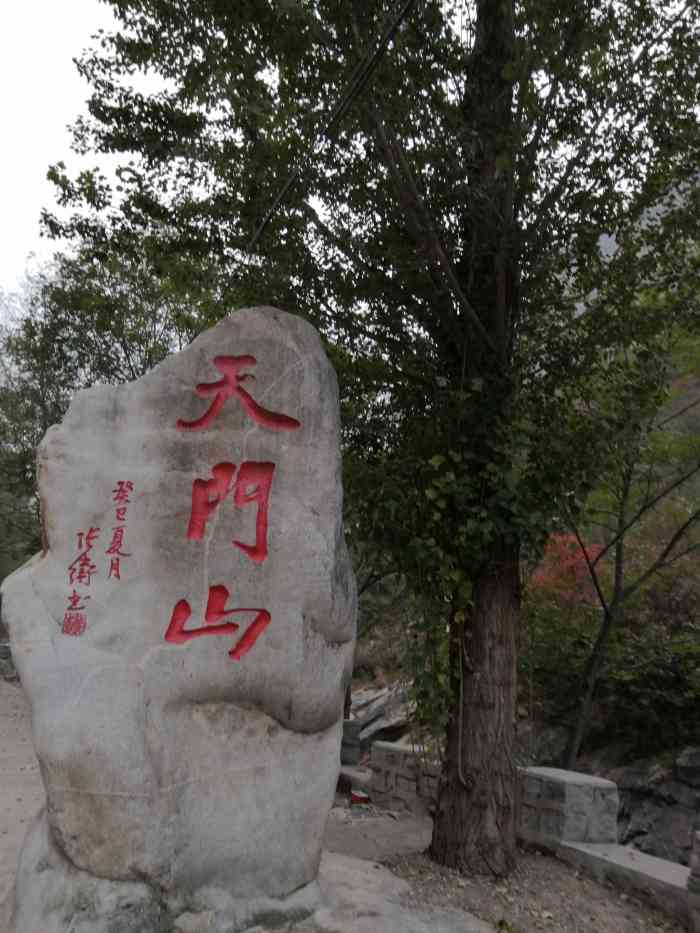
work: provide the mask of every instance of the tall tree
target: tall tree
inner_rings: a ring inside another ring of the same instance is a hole
[[[437,597],[436,629],[450,628],[452,707],[431,852],[444,864],[505,872],[515,856],[515,772],[512,754],[520,548],[536,548],[561,501],[585,490],[606,449],[603,440],[614,427],[583,406],[588,384],[625,345],[650,346],[669,320],[633,303],[641,282],[675,293],[674,314],[687,313],[691,291],[683,285],[686,234],[697,218],[698,112],[700,18],[695,4],[640,0],[425,0],[416,3],[247,0],[233,5],[206,0],[110,0],[121,26],[78,62],[93,88],[86,115],[74,125],[77,150],[125,154],[116,185],[95,171],[72,178],[60,164],[51,171],[62,207],[82,209],[69,215],[44,215],[48,232],[76,237],[95,256],[141,255],[157,278],[166,262],[186,287],[196,287],[203,267],[224,304],[266,301],[300,311],[319,324],[343,367],[343,402],[358,415],[346,432],[354,497],[365,505],[366,522],[414,584]],[[261,235],[260,225],[287,178],[301,170]],[[619,248],[611,259],[597,245],[602,233],[615,233]],[[391,38],[389,50],[378,53],[381,35]],[[363,87],[365,70],[376,65],[370,83]],[[327,133],[331,113],[344,113]]]

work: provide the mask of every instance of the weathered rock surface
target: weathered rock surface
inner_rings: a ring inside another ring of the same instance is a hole
[[[690,924],[690,933],[700,933],[700,830],[693,833],[693,842],[690,860],[690,871],[687,886],[689,920]]]
[[[5,581],[3,607],[18,671],[32,703],[34,741],[47,793],[47,811],[30,831],[20,861],[16,890],[16,932],[108,933],[166,929],[182,915],[207,913],[210,930],[230,933],[274,914],[295,916],[313,906],[322,832],[337,780],[343,697],[352,662],[356,592],[342,534],[338,407],[335,377],[313,328],[301,320],[269,308],[237,312],[137,382],[121,387],[97,387],[77,395],[63,423],[48,432],[38,454],[46,550]]]
[[[693,831],[700,828],[700,776],[697,765],[698,750],[686,749],[677,758],[673,768],[663,768],[652,762],[643,762],[610,771],[607,775],[618,784],[620,795],[619,825],[621,842],[633,846],[646,853],[685,865],[689,863]]]
[[[364,753],[368,753],[374,741],[383,740],[393,741],[404,735],[410,726],[408,697],[405,684],[397,682],[391,685],[378,689],[366,688],[353,691],[351,700],[350,719],[345,721],[341,756],[343,764],[357,764]]]
[[[693,788],[700,789],[700,747],[688,747],[683,750],[675,760],[674,771],[677,780]]]

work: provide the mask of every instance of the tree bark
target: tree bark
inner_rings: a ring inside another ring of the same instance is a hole
[[[519,557],[517,544],[502,541],[493,547],[490,558],[474,582],[473,607],[461,631],[453,632],[452,664],[457,698],[448,724],[446,758],[441,777],[430,853],[439,863],[462,871],[491,872],[499,876],[507,874],[515,865],[516,776],[513,752],[516,685],[516,636],[520,607]]]

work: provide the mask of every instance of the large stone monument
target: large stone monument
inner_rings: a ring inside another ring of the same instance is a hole
[[[236,312],[138,381],[119,387],[97,387],[78,393],[63,423],[49,430],[38,452],[45,551],[7,579],[2,608],[21,681],[31,700],[33,734],[48,803],[28,833],[17,870],[14,933],[140,933],[170,930],[236,931],[303,915],[315,907],[322,830],[333,799],[339,764],[344,689],[351,671],[356,591],[343,537],[337,386],[316,331],[304,321],[270,307]]]

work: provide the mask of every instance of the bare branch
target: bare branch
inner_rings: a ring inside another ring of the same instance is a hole
[[[696,542],[688,547],[686,549],[670,558],[657,566],[655,572],[658,572],[662,570],[691,553],[692,553],[700,549],[700,542]]]
[[[676,546],[690,529],[700,518],[700,509],[698,509],[678,528],[667,544],[657,558],[650,566],[635,582],[625,589],[622,595],[623,601],[631,596],[645,583],[648,578],[659,570],[662,566],[667,565],[675,560],[675,557],[668,561],[666,559]]]
[[[368,576],[358,588],[358,592],[357,593],[358,597],[363,595],[366,591],[370,589],[382,580],[397,573],[393,569],[382,573],[371,572]]]
[[[618,97],[626,93],[626,89],[620,88],[607,99],[601,107],[596,121],[582,142],[578,150],[569,161],[558,183],[543,200],[538,209],[538,213],[543,223],[547,224],[547,215],[550,209],[560,198],[575,170],[579,168],[589,153],[598,130],[605,116],[616,101]],[[674,18],[664,25],[660,32],[647,42],[637,53],[634,59],[635,64],[648,54],[651,48],[658,42],[663,40],[667,34],[685,15],[692,5],[689,0]],[[556,78],[552,83],[545,106],[547,110],[553,101],[552,92],[556,85]],[[536,138],[539,143],[544,125],[545,118],[538,125],[536,132]],[[526,185],[521,183],[520,188],[523,197]],[[519,201],[517,206],[518,212],[523,205]],[[529,175],[534,169],[534,164],[528,170]],[[535,234],[538,227],[534,227],[531,234]],[[534,239],[534,236],[528,236],[528,240]],[[543,119],[547,115],[543,111]]]
[[[601,552],[598,554],[593,563],[597,564],[616,543],[618,539],[626,533],[639,519],[644,514],[652,508],[667,495],[680,486],[694,475],[700,470],[700,461],[694,465],[692,469],[670,484],[654,497],[639,508],[631,519],[620,529],[615,537],[608,542]]]
[[[571,525],[579,547],[584,557],[590,577],[596,590],[597,595],[602,607],[606,614],[609,612],[609,608],[601,589],[598,576],[595,570],[595,562],[591,562],[584,544],[580,536],[577,526],[572,521]]]
[[[498,359],[498,350],[463,291],[453,267],[444,249],[430,214],[420,193],[411,169],[402,147],[396,136],[381,117],[375,104],[372,109],[376,129],[396,183],[398,183],[401,202],[416,244],[424,250],[439,266],[448,282],[455,297],[481,339]]]
[[[660,422],[653,426],[653,429],[660,429],[673,420],[681,416],[696,406],[700,404],[700,397],[699,397],[676,412],[671,414]]]

